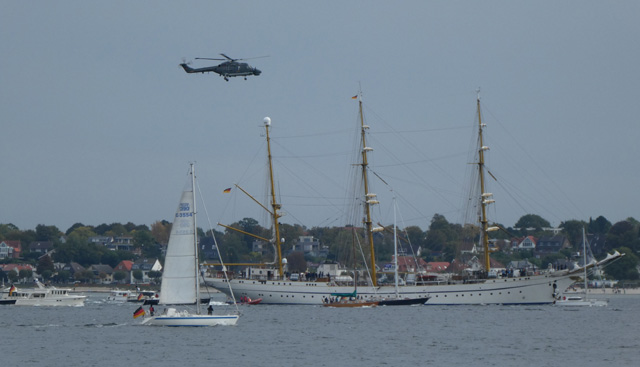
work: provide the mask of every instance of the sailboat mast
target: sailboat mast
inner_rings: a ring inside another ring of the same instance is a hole
[[[484,266],[487,273],[490,271],[490,261],[488,241],[488,224],[486,210],[487,205],[493,202],[490,198],[492,194],[485,193],[484,170],[484,151],[490,149],[483,145],[483,128],[486,126],[482,124],[480,105],[480,96],[478,90],[477,101],[477,109],[479,129],[478,137],[479,141],[479,158],[478,163],[479,175],[481,198],[480,196],[481,210],[481,216],[480,220],[481,226],[481,239],[484,252]]]
[[[274,182],[273,175],[272,158],[270,144],[269,128],[271,124],[271,120],[269,117],[265,117],[264,121],[266,133],[266,137],[268,154],[269,172],[271,191],[271,202],[275,241],[277,254],[278,268],[280,278],[283,279],[283,270],[282,263],[281,244],[278,219],[280,215],[278,211],[281,207],[281,205],[277,203],[276,199]]]
[[[372,223],[370,209],[370,205],[378,202],[375,199],[375,194],[369,193],[367,167],[368,167],[367,152],[372,150],[372,148],[366,146],[366,130],[368,127],[364,123],[362,104],[362,97],[360,94],[359,99],[359,110],[361,126],[362,156],[362,174],[365,196],[365,218],[364,222],[366,230],[366,235],[369,243],[370,251],[371,271],[372,285],[377,287],[377,281],[375,259],[375,253],[372,232]]]
[[[584,226],[582,230],[583,244],[583,261],[584,273],[584,282],[585,300],[586,300],[588,293],[587,269],[587,265],[586,244],[586,239]]]
[[[398,267],[398,256],[397,241],[396,208],[396,203],[395,196],[393,200],[394,208],[394,232],[393,230],[394,238],[394,270],[395,286],[396,298],[399,298],[399,290]]]
[[[195,280],[196,306],[197,314],[200,314],[200,290],[199,269],[198,246],[198,238],[196,218],[196,211],[195,188],[195,170],[194,163],[190,163],[191,173],[192,198],[193,206],[192,210],[193,220],[194,244],[193,242],[195,257],[194,255],[195,267]]]

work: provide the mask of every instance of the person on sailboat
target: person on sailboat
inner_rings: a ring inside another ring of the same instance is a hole
[[[154,316],[155,310],[153,306],[154,305],[150,305],[149,310],[150,316]]]
[[[213,311],[213,309],[212,305],[209,305],[207,309],[208,313],[208,315],[212,315]]]

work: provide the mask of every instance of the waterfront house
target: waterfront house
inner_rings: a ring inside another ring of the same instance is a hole
[[[126,283],[131,283],[132,276],[131,271],[132,271],[133,261],[127,260],[122,260],[114,269],[114,273],[121,272],[125,273],[126,277],[122,280],[119,282]]]
[[[527,236],[523,238],[517,238],[513,240],[512,241],[512,246],[513,250],[518,250],[516,251],[525,250],[535,250],[536,248],[536,241],[535,237],[531,236]]]
[[[541,255],[553,253],[556,253],[565,248],[571,248],[570,244],[568,240],[565,236],[559,235],[552,236],[545,236],[541,237],[536,244],[536,253]]]
[[[32,253],[36,253],[42,255],[43,255],[53,250],[53,243],[49,241],[35,241],[30,243],[28,247],[30,252]]]
[[[113,282],[113,269],[111,266],[104,264],[95,264],[88,267],[87,270],[92,272],[94,274],[94,278],[93,282],[101,284],[109,284]]]
[[[18,240],[4,240],[0,242],[0,259],[9,259],[20,258],[21,252],[21,242]]]

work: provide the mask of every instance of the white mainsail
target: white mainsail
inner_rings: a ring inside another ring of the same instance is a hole
[[[196,258],[195,231],[195,212],[193,187],[189,181],[183,193],[175,215],[171,231],[164,264],[159,304],[196,304],[197,290],[198,283],[196,277],[197,272],[195,258]]]

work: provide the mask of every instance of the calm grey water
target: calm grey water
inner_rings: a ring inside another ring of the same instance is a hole
[[[572,309],[549,306],[524,307],[520,306],[411,306],[362,309],[337,309],[309,306],[243,306],[241,319],[236,327],[188,328],[162,328],[141,326],[131,317],[136,305],[103,303],[106,294],[90,294],[85,307],[57,308],[4,306],[0,308],[2,339],[0,346],[0,366],[129,366],[136,365],[160,367],[175,366],[233,365],[238,366],[398,366],[402,365],[529,366],[638,366],[640,362],[640,340],[639,335],[640,295],[611,296],[609,307]]]

